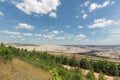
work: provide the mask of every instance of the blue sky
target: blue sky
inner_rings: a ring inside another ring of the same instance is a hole
[[[0,0],[0,41],[3,42],[15,42],[20,43],[41,44],[51,44],[70,45],[120,45],[120,9],[119,4],[120,6],[120,0]]]

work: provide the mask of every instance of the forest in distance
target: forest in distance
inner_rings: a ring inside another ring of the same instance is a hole
[[[46,52],[39,52],[34,50],[32,51],[28,51],[25,49],[21,49],[10,46],[6,47],[2,42],[0,45],[0,60],[5,64],[10,61],[14,58],[17,58],[37,67],[39,67],[51,73],[52,77],[51,80],[106,80],[104,76],[104,75],[108,75],[116,77],[115,78],[115,80],[119,80],[120,72],[120,64],[118,64],[111,62],[102,60],[96,61],[84,59],[81,59],[80,61],[76,59],[76,57],[74,55],[70,58],[63,56],[65,55],[60,56],[56,56],[49,54]],[[68,70],[63,67],[62,65],[68,65],[72,67],[75,67],[75,69]],[[86,69],[91,70],[85,75],[83,75],[81,71],[81,69]],[[98,79],[95,77],[94,72],[100,73]]]

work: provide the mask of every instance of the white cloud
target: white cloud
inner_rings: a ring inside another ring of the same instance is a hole
[[[32,36],[34,34],[30,33],[21,33],[25,36]]]
[[[48,15],[51,17],[56,18],[57,16],[55,12],[52,12]]]
[[[94,3],[90,4],[89,11],[90,12],[91,12],[97,9],[103,8],[113,3],[114,2],[109,1],[111,0],[107,0],[101,4]]]
[[[79,25],[78,28],[83,28],[83,26]]]
[[[36,34],[38,33],[34,34],[34,36],[39,37],[43,36],[41,35],[43,34]]]
[[[118,20],[115,21],[114,19],[114,24],[111,25],[113,26],[105,27],[104,30],[103,28],[101,32],[100,31],[96,31],[95,32],[96,36],[97,34],[97,32],[103,33],[101,34],[103,34],[102,38],[103,36],[104,38],[94,42],[98,42],[97,43],[98,44],[111,45],[116,45],[120,44],[120,28],[119,24],[120,26],[120,21]],[[105,34],[106,35],[104,35],[104,34]],[[95,44],[96,44],[96,43],[95,43]]]
[[[25,29],[30,30],[34,29],[34,27],[25,23],[20,23],[16,26],[14,27],[17,29]]]
[[[115,21],[111,20],[108,20],[104,18],[100,18],[102,19],[98,19],[94,20],[94,23],[89,25],[88,24],[88,28],[103,28],[109,25],[115,24]]]
[[[21,10],[27,14],[29,14],[29,15],[33,13],[38,14],[47,14],[53,11],[57,11],[57,8],[60,4],[60,0],[24,0],[21,2],[17,2],[13,3],[15,4],[17,8]]]
[[[120,29],[119,24],[114,26],[116,26],[116,28],[113,28],[109,30],[109,37],[114,38],[120,38]]]
[[[51,39],[55,39],[60,32],[61,31],[55,30],[52,31],[47,33],[48,34],[45,34],[41,35],[45,38]]]
[[[56,37],[56,39],[61,40],[61,39],[65,39],[65,37]]]
[[[90,1],[87,1],[80,5],[82,7],[86,6],[84,7],[87,7],[90,3]]]
[[[87,14],[83,14],[82,18],[85,19],[86,19],[88,15]]]
[[[43,32],[48,32],[48,29],[45,29],[40,31],[42,32],[45,33]]]
[[[59,31],[55,30],[51,32],[54,34],[59,34]]]
[[[17,35],[18,36],[14,35],[10,35],[10,38],[23,38],[23,36]]]
[[[80,35],[76,35],[75,38],[78,39],[82,39],[87,38],[87,36],[83,34],[78,34]]]
[[[73,36],[75,35],[66,33],[65,32],[64,37],[70,39],[75,37]]]
[[[111,4],[115,4],[115,1],[112,1]]]
[[[65,39],[69,39],[78,40],[87,39],[87,36],[83,34],[76,34],[76,35],[65,33],[64,36]]]
[[[19,35],[21,33],[19,32],[10,31],[6,30],[2,30],[1,32],[5,34]]]
[[[4,13],[0,11],[0,16],[4,16]]]
[[[6,0],[0,0],[0,2],[4,2]]]
[[[48,35],[43,35],[44,38],[53,39],[55,35],[53,34],[46,34]]]
[[[82,18],[85,19],[88,17],[88,16],[84,10],[82,10],[81,13],[83,14]]]

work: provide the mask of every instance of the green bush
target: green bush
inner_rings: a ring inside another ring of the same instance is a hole
[[[86,76],[88,80],[96,80],[94,73],[95,72],[91,69],[87,74]]]
[[[13,56],[13,54],[11,50],[10,51],[9,47],[6,47],[2,42],[0,45],[0,58],[3,60],[12,60]]]
[[[69,65],[75,67],[79,65],[78,61],[75,56],[72,56],[69,61]]]
[[[105,77],[103,73],[101,71],[99,74],[99,79],[97,80],[105,80]]]

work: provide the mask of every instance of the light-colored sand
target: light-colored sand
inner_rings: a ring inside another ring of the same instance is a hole
[[[31,50],[35,49],[37,51],[50,51],[57,52],[70,53],[75,53],[88,52],[89,50],[77,47],[67,46],[53,45],[42,45],[38,46],[16,46],[14,47],[26,49],[31,51]]]

